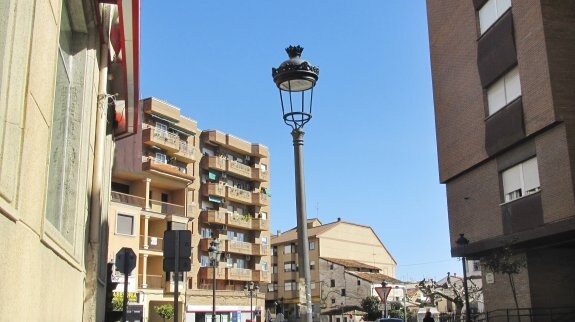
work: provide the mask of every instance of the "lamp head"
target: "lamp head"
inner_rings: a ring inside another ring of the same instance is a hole
[[[456,240],[456,244],[460,246],[465,246],[469,244],[469,240],[466,238],[465,238],[463,233],[461,233],[459,238]]]

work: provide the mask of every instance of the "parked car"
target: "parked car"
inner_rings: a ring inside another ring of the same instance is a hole
[[[378,322],[403,322],[403,320],[399,318],[381,318],[376,321]]]

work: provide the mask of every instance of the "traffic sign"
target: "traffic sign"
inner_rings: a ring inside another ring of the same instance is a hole
[[[163,270],[166,272],[182,272],[191,270],[191,231],[187,230],[172,230],[170,231],[165,231],[164,236],[163,253],[164,251]],[[175,266],[177,261],[177,267]]]
[[[375,287],[375,290],[379,296],[383,303],[385,303],[387,302],[387,298],[392,288],[393,287],[384,286],[386,287]]]
[[[127,275],[131,273],[131,271],[135,268],[136,264],[136,260],[137,258],[135,252],[131,248],[123,247],[116,255],[115,262],[116,270],[122,273]]]

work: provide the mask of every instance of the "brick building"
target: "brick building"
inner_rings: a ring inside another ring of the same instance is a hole
[[[481,259],[507,246],[512,247],[516,259],[522,259],[526,266],[514,279],[517,289],[519,307],[548,307],[571,306],[575,303],[575,276],[573,272],[575,265],[575,108],[575,2],[568,0],[454,0],[436,1],[428,0],[427,5],[439,162],[440,181],[446,185],[447,193],[452,256],[464,256]],[[516,307],[507,277],[484,271],[483,283],[486,311]],[[466,246],[455,244],[461,233],[471,242]]]

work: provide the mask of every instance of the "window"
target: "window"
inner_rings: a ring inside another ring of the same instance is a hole
[[[511,0],[489,0],[480,8],[479,13],[480,33],[482,34],[498,20],[511,6]]]
[[[160,164],[166,164],[167,162],[167,158],[165,154],[161,153],[156,153],[155,156],[156,162]]]
[[[272,267],[272,274],[277,274],[278,272],[278,268],[277,264],[273,264]]]
[[[272,248],[271,246],[271,256],[277,256],[277,246],[273,246]]]
[[[51,132],[46,204],[45,215],[51,229],[60,234],[69,245],[74,245],[76,228],[81,226],[76,224],[76,215],[82,213],[83,209],[77,207],[83,207],[82,196],[86,196],[86,173],[88,152],[86,148],[90,135],[90,108],[82,105],[84,101],[85,71],[86,51],[80,49],[86,47],[85,40],[87,35],[80,32],[75,31],[66,5],[62,5],[59,44],[57,51],[54,103]]]
[[[266,236],[262,236],[261,239],[261,244],[264,245],[268,245],[268,238]]]
[[[284,289],[287,291],[293,290],[297,290],[297,285],[295,281],[293,280],[288,280],[290,281],[285,281],[284,285]]]
[[[346,289],[341,289],[341,296],[346,296]]]
[[[201,255],[200,259],[200,263],[201,267],[209,267],[211,266],[211,262],[209,258],[209,256],[205,255]]]
[[[268,271],[268,265],[267,261],[262,261],[261,266],[261,271]]]
[[[278,290],[278,286],[277,282],[273,282],[273,283],[268,284],[268,292],[278,291],[276,290]]]
[[[297,270],[295,262],[291,261],[292,262],[288,262],[284,263],[284,271],[287,272],[295,272]]]
[[[515,200],[522,197],[536,192],[540,190],[540,184],[539,179],[537,158],[532,158],[508,169],[502,172],[502,176],[504,195],[504,201],[507,202]]]
[[[357,280],[357,284],[358,286],[361,285],[361,281],[359,280]]]
[[[333,270],[334,268],[334,264],[330,264],[330,270]]]
[[[213,233],[212,229],[211,228],[203,227],[200,230],[201,237],[204,238],[211,238]]]
[[[165,133],[167,136],[168,129],[167,125],[160,122],[156,122],[156,128],[158,132]]]
[[[481,271],[480,270],[480,261],[478,260],[474,260],[476,261],[473,261],[472,267],[472,271],[475,272]]]
[[[315,241],[310,241],[309,244],[309,248],[310,250],[314,250],[315,248]]]
[[[335,304],[335,298],[331,298],[331,304]]]
[[[330,287],[335,287],[335,281],[336,280],[332,279],[330,281]]]
[[[260,216],[262,220],[267,220],[267,212],[260,212]]]
[[[118,213],[116,217],[116,232],[117,234],[128,235],[133,235],[134,227],[134,217],[130,215],[122,214]]]
[[[503,76],[493,84],[487,88],[487,94],[489,114],[490,116],[502,108],[521,95],[521,88],[518,68],[516,67]]]
[[[288,254],[295,253],[295,245],[293,244],[288,244],[290,245],[285,245],[284,248],[284,254]]]
[[[236,258],[236,268],[244,269],[247,268],[246,265],[246,263],[244,259],[242,259],[238,258],[237,260]]]
[[[311,261],[310,264],[310,270],[314,270],[316,265],[315,262],[316,261]]]
[[[233,267],[233,259],[231,258],[226,258],[226,267],[231,268]]]

